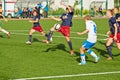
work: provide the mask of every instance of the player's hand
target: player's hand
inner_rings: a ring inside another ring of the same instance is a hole
[[[79,32],[75,33],[78,35],[82,35],[83,34]]]
[[[50,16],[51,19],[52,17],[52,19],[56,17],[52,16]]]
[[[115,35],[114,38],[115,42],[117,39],[117,37]]]
[[[29,20],[30,23],[34,22],[30,20]]]

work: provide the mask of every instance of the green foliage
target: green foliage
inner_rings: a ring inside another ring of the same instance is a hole
[[[49,13],[47,14],[52,15],[60,15],[66,12],[65,11],[63,8],[58,8],[57,10],[53,10],[49,11]]]

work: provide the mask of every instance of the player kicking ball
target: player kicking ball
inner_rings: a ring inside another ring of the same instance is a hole
[[[95,58],[95,62],[98,62],[99,61],[99,57],[89,48],[92,48],[95,44],[97,40],[97,28],[95,22],[93,22],[90,16],[86,16],[84,17],[86,24],[86,30],[85,30],[82,32],[77,32],[78,35],[82,35],[86,33],[88,33],[88,37],[86,41],[85,39],[85,41],[82,45],[80,49],[80,51],[81,63],[78,64],[81,65],[85,65],[86,63],[85,56],[85,52],[89,52],[87,53],[89,54],[93,57]]]
[[[40,32],[43,36],[47,36],[47,34],[45,34],[45,33],[40,25],[39,20],[40,20],[40,16],[35,9],[33,12],[33,20],[28,21],[34,24],[33,25],[33,26],[29,33],[29,40],[25,43],[28,44],[32,44],[32,34],[36,32],[36,31]]]
[[[49,43],[50,43],[51,37],[52,39],[53,32],[57,31],[64,35],[68,44],[70,48],[70,53],[71,55],[74,54],[73,48],[72,47],[72,43],[70,39],[70,28],[72,25],[72,18],[74,14],[73,8],[69,5],[63,4],[65,3],[60,2],[60,4],[66,7],[66,12],[63,14],[62,14],[60,18],[50,17],[53,19],[57,21],[62,21],[62,22],[61,26],[60,24],[55,24],[54,27],[51,28],[49,33],[48,36],[47,40],[45,40],[42,42]]]
[[[10,32],[9,32],[2,28],[2,21],[0,19],[0,31],[6,34],[7,34],[8,38],[10,38]],[[4,18],[2,19],[7,22],[8,20],[1,14],[0,13],[0,18]]]

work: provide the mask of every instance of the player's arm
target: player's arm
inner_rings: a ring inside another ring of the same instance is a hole
[[[88,33],[90,31],[86,29],[87,30],[85,30],[82,32],[77,32],[78,35],[82,35]]]
[[[61,19],[60,18],[56,18],[53,16],[51,16],[52,19],[57,21],[61,21]]]
[[[66,7],[67,9],[68,7],[69,12],[72,12],[71,8],[69,7],[70,6],[62,2],[60,2],[60,4]]]
[[[36,20],[31,20],[28,22],[35,23],[39,22],[39,19],[37,17]]]
[[[115,31],[114,38],[116,41],[117,39],[117,35],[118,29],[116,24],[114,24]]]
[[[4,21],[8,22],[6,21],[9,21],[3,16],[5,15],[0,14],[0,16],[2,16]]]

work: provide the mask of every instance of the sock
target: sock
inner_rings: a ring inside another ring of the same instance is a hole
[[[92,57],[97,58],[97,55],[91,50],[86,51],[88,52],[88,55],[89,53]]]
[[[111,58],[112,58],[112,46],[106,46],[107,50],[108,53]]]
[[[68,44],[70,48],[70,50],[73,50],[72,46],[72,42],[70,41],[68,41]]]
[[[6,34],[10,33],[9,32],[3,29],[1,31]]]
[[[53,34],[53,31],[50,31],[48,35],[48,39],[47,39],[49,42]]]
[[[80,54],[81,60],[81,62],[86,62],[85,58],[85,54],[83,53],[84,54]]]
[[[32,35],[29,35],[29,41],[32,42]]]

